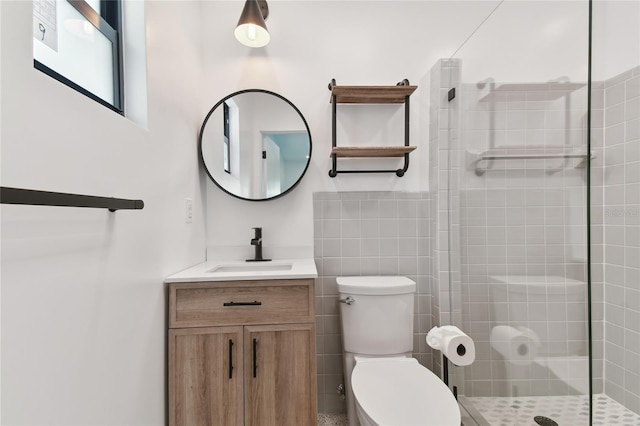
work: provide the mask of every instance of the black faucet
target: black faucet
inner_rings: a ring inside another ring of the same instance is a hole
[[[262,255],[262,227],[254,227],[255,235],[253,239],[251,239],[251,245],[255,245],[255,255],[253,259],[248,259],[245,261],[249,262],[270,261],[272,259],[264,259]]]

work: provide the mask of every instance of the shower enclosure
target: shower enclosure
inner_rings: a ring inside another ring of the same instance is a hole
[[[446,215],[438,229],[449,239],[442,243],[447,282],[440,282],[440,294],[447,289],[448,301],[441,297],[439,314],[467,332],[476,342],[476,361],[469,367],[448,366],[449,382],[465,410],[466,423],[482,425],[640,425],[640,2],[636,1],[502,1],[450,59],[439,63],[436,101],[439,111],[438,149],[430,152],[437,156],[440,204],[439,212]]]

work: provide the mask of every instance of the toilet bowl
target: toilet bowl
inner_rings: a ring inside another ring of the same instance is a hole
[[[401,425],[405,426],[416,425],[460,425],[460,412],[456,401],[447,386],[433,373],[419,364],[414,358],[370,358],[360,359],[356,356],[356,365],[352,373],[351,382],[355,399],[357,416],[362,426],[387,425],[391,426]]]
[[[436,375],[412,358],[414,297],[416,284],[406,277],[338,277],[337,281],[340,298],[340,308],[344,353],[345,393],[347,400],[347,412],[350,426],[390,425],[399,426],[421,425],[426,426],[459,426],[461,417],[457,402],[449,389]]]

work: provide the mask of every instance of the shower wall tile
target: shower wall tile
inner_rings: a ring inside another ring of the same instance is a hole
[[[600,239],[602,258],[602,275],[604,282],[604,387],[605,393],[636,413],[640,413],[640,287],[640,184],[640,94],[640,66],[604,82],[604,107],[602,111],[604,127],[602,175],[596,187],[602,191],[601,222],[604,226],[597,228],[605,237]]]
[[[316,281],[316,316],[318,347],[318,390],[319,412],[345,412],[344,402],[337,396],[336,387],[344,381],[342,359],[342,341],[336,276],[405,275],[417,282],[417,291],[414,316],[414,357],[425,366],[432,368],[433,362],[432,350],[425,343],[426,332],[432,328],[433,302],[431,280],[432,269],[429,249],[431,200],[428,192],[352,192],[334,193],[318,192],[313,195],[315,259],[319,275]]]

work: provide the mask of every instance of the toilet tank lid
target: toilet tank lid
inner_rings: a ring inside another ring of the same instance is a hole
[[[404,276],[354,276],[352,277],[337,277],[336,280],[339,293],[366,295],[388,295],[414,293],[416,290],[416,285],[414,281]]]

